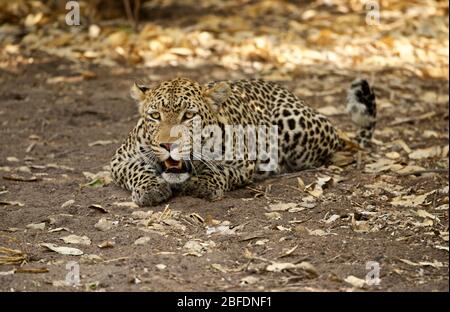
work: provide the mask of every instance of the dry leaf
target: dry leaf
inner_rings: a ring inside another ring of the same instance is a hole
[[[29,177],[25,177],[14,174],[13,174],[9,176],[3,176],[4,179],[7,180],[23,182],[35,182],[40,180],[38,177],[34,176]]]
[[[394,206],[415,207],[424,204],[424,203],[426,199],[429,194],[427,193],[428,194],[418,195],[406,195],[394,197],[391,201],[391,204]]]
[[[191,213],[189,216],[190,219],[194,220],[195,223],[201,224],[205,223],[205,221],[203,217],[202,217],[197,213]],[[215,223],[214,220],[213,221],[211,217],[211,225],[213,225]]]
[[[408,155],[410,159],[416,159],[414,160],[420,159],[438,157],[447,157],[448,151],[448,145],[445,150],[442,147],[438,146],[432,146],[434,147],[430,147],[423,149],[418,149],[414,151]]]
[[[386,157],[393,160],[400,158],[400,154],[396,152],[389,152],[385,154]]]
[[[159,270],[165,270],[167,267],[167,265],[163,264],[156,264],[155,267]]]
[[[219,225],[221,226],[211,227],[206,227],[206,235],[210,235],[215,233],[223,235],[235,235],[236,233],[236,228],[230,229],[230,227],[225,225]]]
[[[88,172],[83,172],[83,175],[90,180],[89,182],[83,185],[83,186],[94,187],[100,187],[108,185],[112,183],[112,179],[110,171],[101,171],[95,174]]]
[[[109,230],[113,227],[114,223],[112,221],[108,220],[105,218],[101,218],[95,225],[94,227],[99,230],[102,231],[107,231]]]
[[[421,209],[420,209],[416,211],[417,216],[424,218],[427,218],[438,221],[438,222],[440,221],[438,217],[433,215],[426,211]]]
[[[5,205],[17,206],[21,207],[25,206],[24,204],[18,201],[0,201],[0,206]]]
[[[240,286],[251,285],[258,283],[259,279],[257,277],[251,276],[247,276],[243,278],[242,277],[239,284]]]
[[[296,203],[278,203],[274,204],[270,204],[269,206],[269,210],[272,211],[286,211],[292,208],[294,208],[298,206]]]
[[[64,255],[73,255],[78,256],[83,254],[84,253],[80,250],[76,248],[68,247],[63,247],[65,246],[58,247],[57,245],[50,243],[43,243],[39,245],[57,253]]]
[[[305,187],[305,191],[306,191],[313,196],[317,198],[323,195],[323,189],[330,185],[333,182],[331,177],[327,176],[322,176],[324,177],[318,177],[316,182],[310,184],[306,186]]]
[[[90,147],[97,146],[103,146],[108,145],[114,143],[114,141],[110,140],[99,140],[97,141],[91,142],[87,145]]]
[[[92,204],[87,207],[93,209],[94,209],[99,211],[103,213],[108,213],[108,210],[107,210],[103,207],[100,205],[96,204]]]
[[[26,225],[26,228],[34,230],[43,230],[45,229],[46,223],[44,222],[41,223],[31,224]]]
[[[93,254],[88,254],[86,255],[82,255],[80,258],[80,263],[85,264],[94,264],[99,263],[103,261],[103,258],[97,255]]]
[[[322,236],[333,235],[337,235],[336,233],[326,232],[320,229],[312,230],[311,230],[306,227],[305,228],[306,230],[309,235],[316,236]]]
[[[358,278],[352,275],[350,275],[343,280],[348,283],[354,287],[361,288],[363,288],[364,287],[366,283],[365,280]]]
[[[144,211],[138,210],[140,211],[133,211],[133,213],[131,215],[132,218],[135,219],[146,219],[150,217],[153,213],[152,211]]]
[[[364,172],[369,173],[379,173],[385,171],[392,170],[397,171],[395,170],[399,170],[404,167],[400,164],[396,164],[396,161],[392,159],[382,158],[373,163],[365,165],[364,170]]]
[[[353,213],[351,216],[351,220],[352,230],[357,233],[366,233],[370,231],[370,227],[368,221],[359,221],[355,220],[355,217]]]
[[[317,271],[313,265],[308,262],[303,262],[296,264],[292,263],[288,263],[274,262],[266,267],[266,271],[271,272],[281,272],[287,270],[292,270],[299,269],[304,271],[312,275],[313,276],[318,276],[318,275]]]
[[[262,240],[257,240],[255,243],[255,245],[260,246],[262,246],[266,244],[271,240],[267,239],[260,239]]]
[[[79,236],[71,234],[71,235],[59,238],[62,240],[66,243],[73,244],[89,245],[91,244],[91,240],[86,236]]]
[[[136,245],[142,245],[146,244],[151,241],[151,238],[146,236],[142,237],[141,237],[137,239],[134,243]]]
[[[449,252],[449,247],[447,246],[441,246],[437,245],[436,247],[435,245],[435,248],[440,250],[444,250],[448,252]]]
[[[0,272],[0,276],[14,275],[13,274],[15,273],[15,269],[11,269],[13,270],[5,271]]]
[[[183,247],[183,249],[187,252],[183,255],[193,255],[199,257],[203,255],[203,253],[207,252],[210,248],[215,246],[215,245],[214,241],[202,242],[198,240],[189,240],[191,241],[187,241]]]
[[[106,248],[110,248],[114,247],[115,243],[112,241],[106,241],[102,242],[99,244],[97,246],[102,249]]]
[[[281,214],[279,212],[273,211],[274,212],[264,213],[264,215],[270,220],[280,220],[281,218]]]
[[[332,164],[338,167],[343,167],[347,166],[351,164],[355,161],[354,156],[354,152],[352,151],[337,151],[331,156],[331,160]]]
[[[423,261],[417,263],[406,259],[399,259],[400,261],[412,266],[431,266],[436,268],[440,268],[444,266],[443,263],[440,262],[435,260],[433,262]]]
[[[328,218],[328,219],[324,221],[326,224],[330,224],[334,222],[340,218],[340,216],[336,214],[333,214],[333,215]]]
[[[211,263],[211,268],[212,268],[220,272],[224,273],[228,273],[228,270],[222,266],[223,265],[217,263],[213,263],[212,265]]]
[[[61,205],[61,208],[65,208],[70,206],[74,204],[75,202],[76,201],[72,199],[70,200],[69,200],[65,202]]]
[[[280,256],[277,258],[281,258],[286,257],[290,255],[297,249],[299,245],[297,245],[292,248],[288,250]]]
[[[397,170],[392,170],[394,171],[401,174],[411,174],[415,172],[419,172],[420,171],[425,170],[425,168],[420,166],[414,165],[408,165],[402,168]]]
[[[304,191],[305,189],[305,184],[303,180],[299,177],[297,177],[298,187],[300,190]]]
[[[178,221],[174,219],[164,219],[163,221],[162,219],[162,224],[164,224],[170,226],[171,226],[182,231],[185,231],[186,229],[186,227]]]
[[[63,231],[69,231],[67,228],[59,227],[57,228],[56,228],[48,230],[48,233],[53,233]]]
[[[284,263],[276,262],[271,264],[266,267],[266,270],[270,272],[281,272],[288,269],[294,269],[296,268],[296,264],[292,263]]]
[[[136,203],[132,202],[114,202],[113,205],[120,207],[136,208],[140,208],[139,207]]]

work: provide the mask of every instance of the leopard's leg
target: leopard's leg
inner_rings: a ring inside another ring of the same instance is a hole
[[[157,167],[158,166],[153,156],[147,151],[143,150],[141,145],[135,140],[135,136],[131,134],[123,145],[117,150],[111,162],[111,172],[113,180],[122,187],[132,192],[132,200],[140,206],[151,206],[166,201],[171,197],[172,193],[170,186],[161,176]]]
[[[231,162],[222,162],[215,164],[211,162],[208,166],[204,165],[200,166],[196,169],[197,173],[193,175],[190,179],[181,186],[181,191],[184,195],[197,197],[207,199],[212,201],[220,199],[224,196],[224,192],[229,191],[248,184],[251,183],[253,177],[255,165],[254,161],[235,161]]]
[[[170,186],[159,174],[156,169],[147,163],[146,163],[145,159],[124,157],[116,153],[111,163],[111,169],[113,180],[119,185],[132,192],[132,201],[141,206],[150,206],[158,204],[167,200],[171,197],[172,193]]]

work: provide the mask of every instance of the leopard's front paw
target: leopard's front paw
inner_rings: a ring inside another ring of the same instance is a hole
[[[183,195],[196,197],[206,199],[211,201],[215,201],[221,199],[224,195],[224,191],[223,187],[211,183],[206,180],[198,179],[192,179],[182,185],[182,193]]]
[[[153,206],[168,200],[172,196],[172,192],[168,184],[161,184],[163,185],[141,187],[134,189],[132,193],[132,199],[137,205],[141,206]]]

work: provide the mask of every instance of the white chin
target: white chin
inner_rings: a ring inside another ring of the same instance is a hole
[[[182,183],[186,181],[190,178],[190,174],[188,173],[164,173],[166,172],[162,173],[162,178],[167,182],[170,184],[178,184]]]

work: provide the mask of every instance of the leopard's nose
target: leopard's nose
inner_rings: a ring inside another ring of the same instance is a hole
[[[161,148],[166,150],[166,151],[170,152],[172,144],[170,143],[161,143],[160,146]]]
[[[160,146],[163,150],[164,149],[170,153],[170,151],[176,148],[177,148],[177,144],[175,143],[161,143]]]

